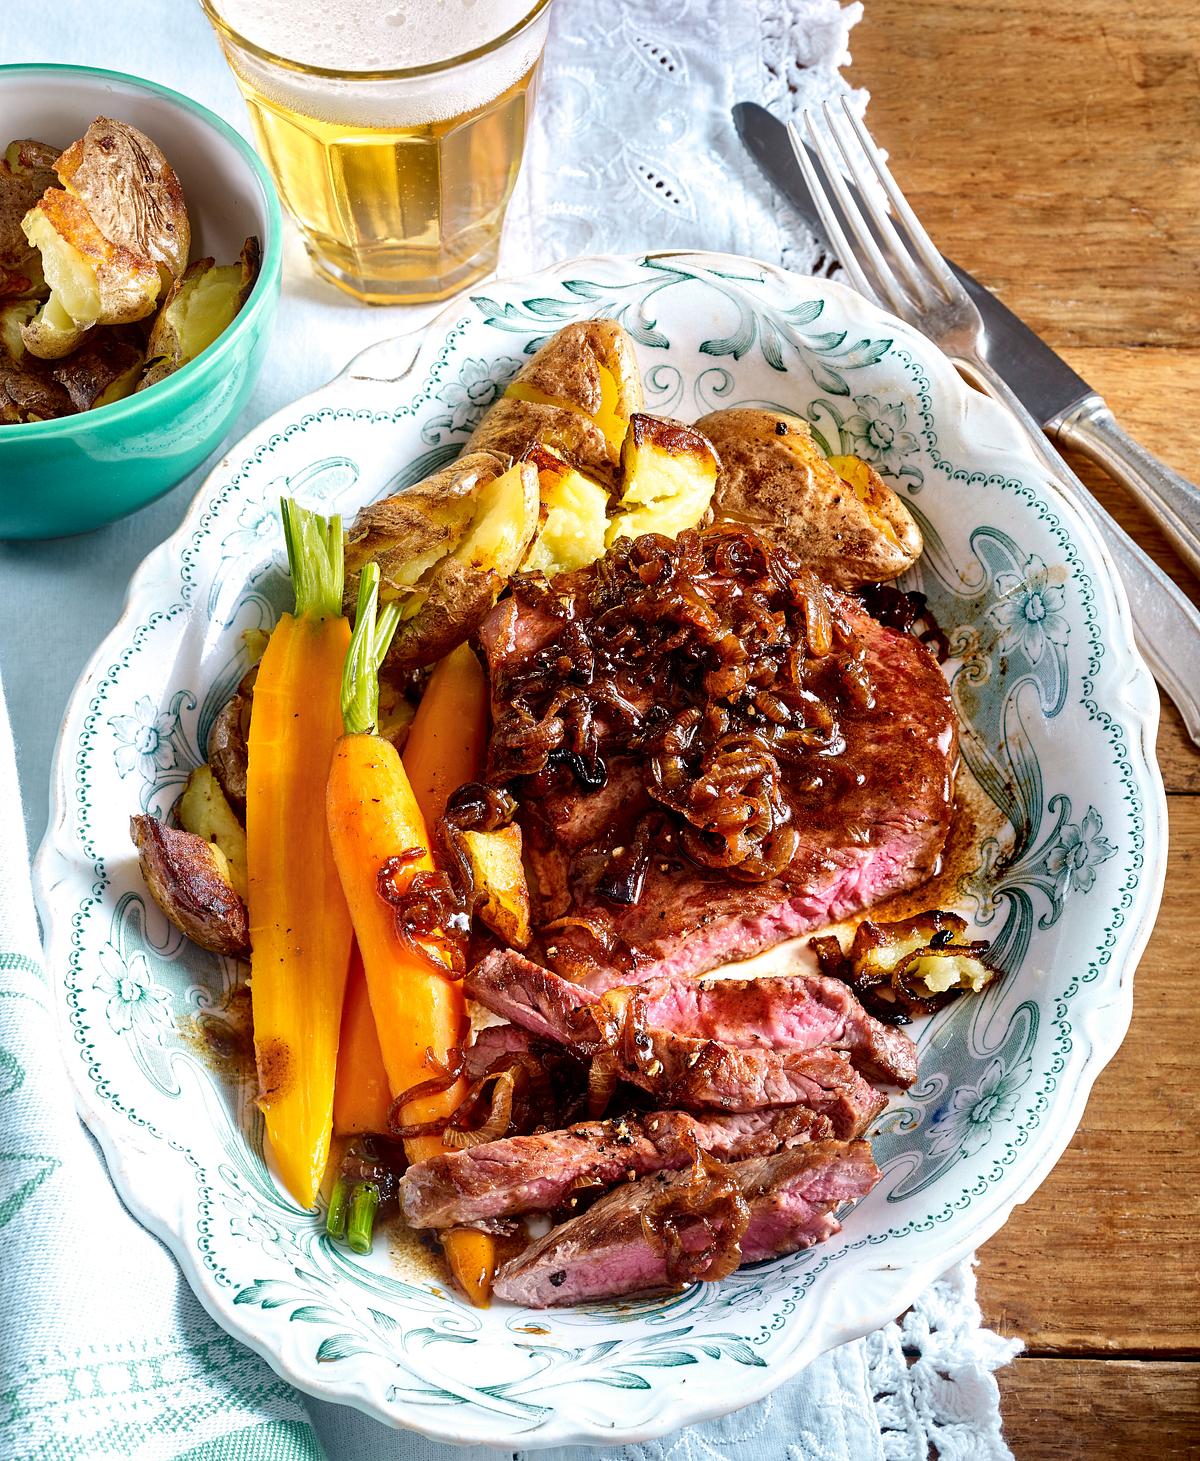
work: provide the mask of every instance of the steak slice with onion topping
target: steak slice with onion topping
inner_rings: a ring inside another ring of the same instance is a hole
[[[829,588],[771,544],[727,525],[669,540],[650,537],[616,546],[596,565],[553,581],[521,576],[480,629],[494,697],[489,776],[513,789],[532,878],[538,932],[553,967],[599,990],[661,974],[697,974],[759,952],[926,881],[937,865],[950,827],[957,727],[947,682],[923,643],[881,624],[854,598]]]
[[[601,1121],[581,1122],[561,1130],[511,1137],[448,1153],[409,1167],[399,1187],[403,1212],[411,1226],[441,1228],[515,1214],[554,1211],[583,1188],[605,1188],[649,1173],[687,1168],[692,1162],[697,1148],[722,1162],[771,1155],[806,1141],[823,1139],[832,1135],[829,1120],[800,1106],[733,1115],[698,1117],[679,1111],[665,1111]]]
[[[645,1090],[664,1106],[741,1112],[799,1103],[829,1118],[838,1137],[859,1136],[888,1102],[855,1071],[846,1053],[826,1047],[781,1052],[761,1047],[739,1047],[719,1040],[690,1037],[645,1025],[639,989],[614,991],[602,999],[511,951],[494,951],[466,974],[464,992],[487,1008],[523,1027],[535,1036],[564,1044],[583,1058],[608,1062],[615,1075]]]
[[[662,1172],[616,1188],[586,1212],[557,1227],[500,1269],[493,1292],[506,1301],[534,1308],[574,1304],[671,1286],[679,1281],[680,1271],[700,1279],[722,1277],[741,1261],[757,1261],[793,1252],[831,1237],[841,1226],[831,1211],[837,1204],[867,1195],[881,1176],[866,1142],[821,1141],[799,1146],[774,1156],[733,1163],[721,1170],[736,1191],[731,1203],[719,1191],[707,1202],[702,1185],[719,1185],[710,1174]]]

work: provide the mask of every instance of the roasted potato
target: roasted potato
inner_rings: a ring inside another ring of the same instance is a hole
[[[59,359],[76,347],[87,330],[98,324],[123,324],[144,318],[153,311],[161,286],[158,268],[153,262],[108,239],[95,225],[81,200],[62,190],[50,188],[26,215],[22,225],[28,241],[40,250],[42,267],[51,292],[40,313],[21,329],[24,342],[29,352],[43,359]]]
[[[190,774],[177,807],[177,817],[183,830],[201,838],[219,849],[224,860],[229,881],[239,895],[245,898],[247,885],[246,842],[245,830],[235,814],[212,770],[208,765],[203,765]]]
[[[828,581],[845,587],[894,578],[911,566],[922,550],[921,534],[904,505],[867,464],[837,459],[855,480],[839,476],[837,467],[821,454],[805,421],[792,415],[759,409],[733,408],[706,415],[695,426],[711,440],[722,462],[713,503],[714,514],[768,530],[772,538]]]
[[[480,898],[476,910],[481,921],[513,948],[525,948],[531,939],[531,908],[529,891],[522,858],[522,837],[520,828],[515,822],[494,831],[463,831],[459,835],[461,845],[469,862],[476,892]]]
[[[347,537],[345,594],[348,613],[356,597],[359,573],[367,561],[375,560],[381,572],[381,598],[401,601],[403,616],[384,665],[390,678],[434,662],[468,637],[487,613],[503,585],[520,564],[538,526],[538,476],[532,463],[512,464],[493,452],[474,452],[407,491],[361,510]]]
[[[152,816],[133,816],[130,820],[130,837],[138,850],[139,862],[146,886],[169,920],[194,943],[219,954],[245,958],[249,952],[249,926],[246,905],[230,880],[230,868],[220,847],[190,832],[166,827]]]
[[[75,411],[84,411],[119,401],[133,392],[141,375],[143,366],[143,349],[138,332],[130,327],[102,328],[87,332],[81,345],[65,357],[50,364],[48,374],[66,390]]]
[[[457,547],[434,567],[419,589],[416,612],[402,618],[384,663],[390,677],[436,662],[471,635],[487,614],[510,576],[518,569],[535,534],[539,519],[538,476],[531,462],[518,463],[480,489],[476,497],[474,516]]]
[[[527,457],[537,469],[541,504],[540,526],[521,568],[526,571],[538,571],[549,577],[589,565],[604,554],[609,492],[549,450],[538,445],[531,449]]]
[[[20,362],[27,353],[21,334],[21,326],[27,324],[40,307],[40,302],[35,298],[24,298],[0,303],[0,356],[7,355],[12,362]]]
[[[137,389],[141,390],[158,383],[201,354],[225,331],[247,300],[257,278],[261,263],[261,250],[257,237],[246,238],[238,264],[217,266],[211,257],[193,262],[173,285],[156,317],[146,347],[146,370]]]
[[[160,150],[147,136],[128,124],[98,116],[79,139],[60,155],[55,168],[65,190],[81,202],[96,229],[114,246],[154,265],[160,273],[160,293],[165,293],[186,270],[190,248],[190,225],[180,181]]]
[[[671,538],[701,522],[709,512],[720,465],[716,450],[702,433],[679,422],[638,413],[632,417],[622,450],[622,488],[619,510],[607,527],[606,544],[610,547],[617,539],[655,532]]]
[[[623,439],[630,417],[641,409],[643,398],[639,371],[630,338],[616,321],[599,319],[566,325],[541,347],[510,384],[503,397],[488,410],[467,444],[466,451],[488,449],[521,459],[536,442],[550,448],[588,477],[610,488],[615,484]]]
[[[53,166],[59,153],[54,149],[35,141],[15,141],[9,145],[0,164],[0,298],[29,297],[46,292],[39,253],[22,231],[22,220],[46,190],[56,182]]]
[[[0,424],[16,424],[56,419],[73,413],[75,408],[68,393],[60,383],[53,379],[44,363],[25,355],[17,360],[0,349]]]

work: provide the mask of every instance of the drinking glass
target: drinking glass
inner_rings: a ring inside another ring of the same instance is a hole
[[[246,100],[255,137],[285,206],[299,227],[316,272],[361,300],[378,304],[440,301],[494,270],[504,216],[517,177],[535,100],[551,0],[536,0],[509,30],[473,50],[409,69],[364,71],[325,68],[273,53],[238,32],[236,0],[201,0]]]

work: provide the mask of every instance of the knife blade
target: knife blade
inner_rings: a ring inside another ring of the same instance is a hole
[[[963,268],[947,258],[947,262],[979,307],[988,330],[988,358],[1044,429],[1092,393],[1092,387],[1038,337],[1036,333]],[[766,109],[754,103],[738,103],[732,111],[740,139],[769,182],[786,198],[815,232],[825,248],[829,246],[809,189],[794,158],[786,126]]]
[[[1101,396],[1009,308],[961,266],[945,260],[978,308],[986,329],[986,359],[1048,435],[1061,445],[1070,445],[1092,458],[1150,511],[1191,569],[1200,575],[1200,490],[1155,458],[1122,430]],[[741,141],[770,184],[793,206],[826,248],[830,247],[806,181],[796,161],[786,125],[757,103],[741,102],[733,108],[734,123]]]

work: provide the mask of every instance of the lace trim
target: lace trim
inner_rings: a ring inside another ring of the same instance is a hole
[[[863,116],[870,95],[865,89],[850,87],[840,69],[850,63],[849,35],[864,13],[859,1],[843,6],[836,0],[757,0],[765,80],[761,103],[780,117],[799,118],[806,107],[813,107],[830,98],[848,94],[857,113]],[[841,268],[783,196],[771,189],[771,203],[778,232],[778,248],[784,268],[828,278],[840,276]]]
[[[972,1259],[957,1265],[921,1295],[899,1325],[890,1324],[865,1340],[877,1419],[885,1461],[918,1461],[935,1454],[941,1461],[1014,1461],[1002,1436],[999,1389],[993,1372],[1011,1361],[1023,1347],[1019,1340],[1005,1339],[982,1326]]]

